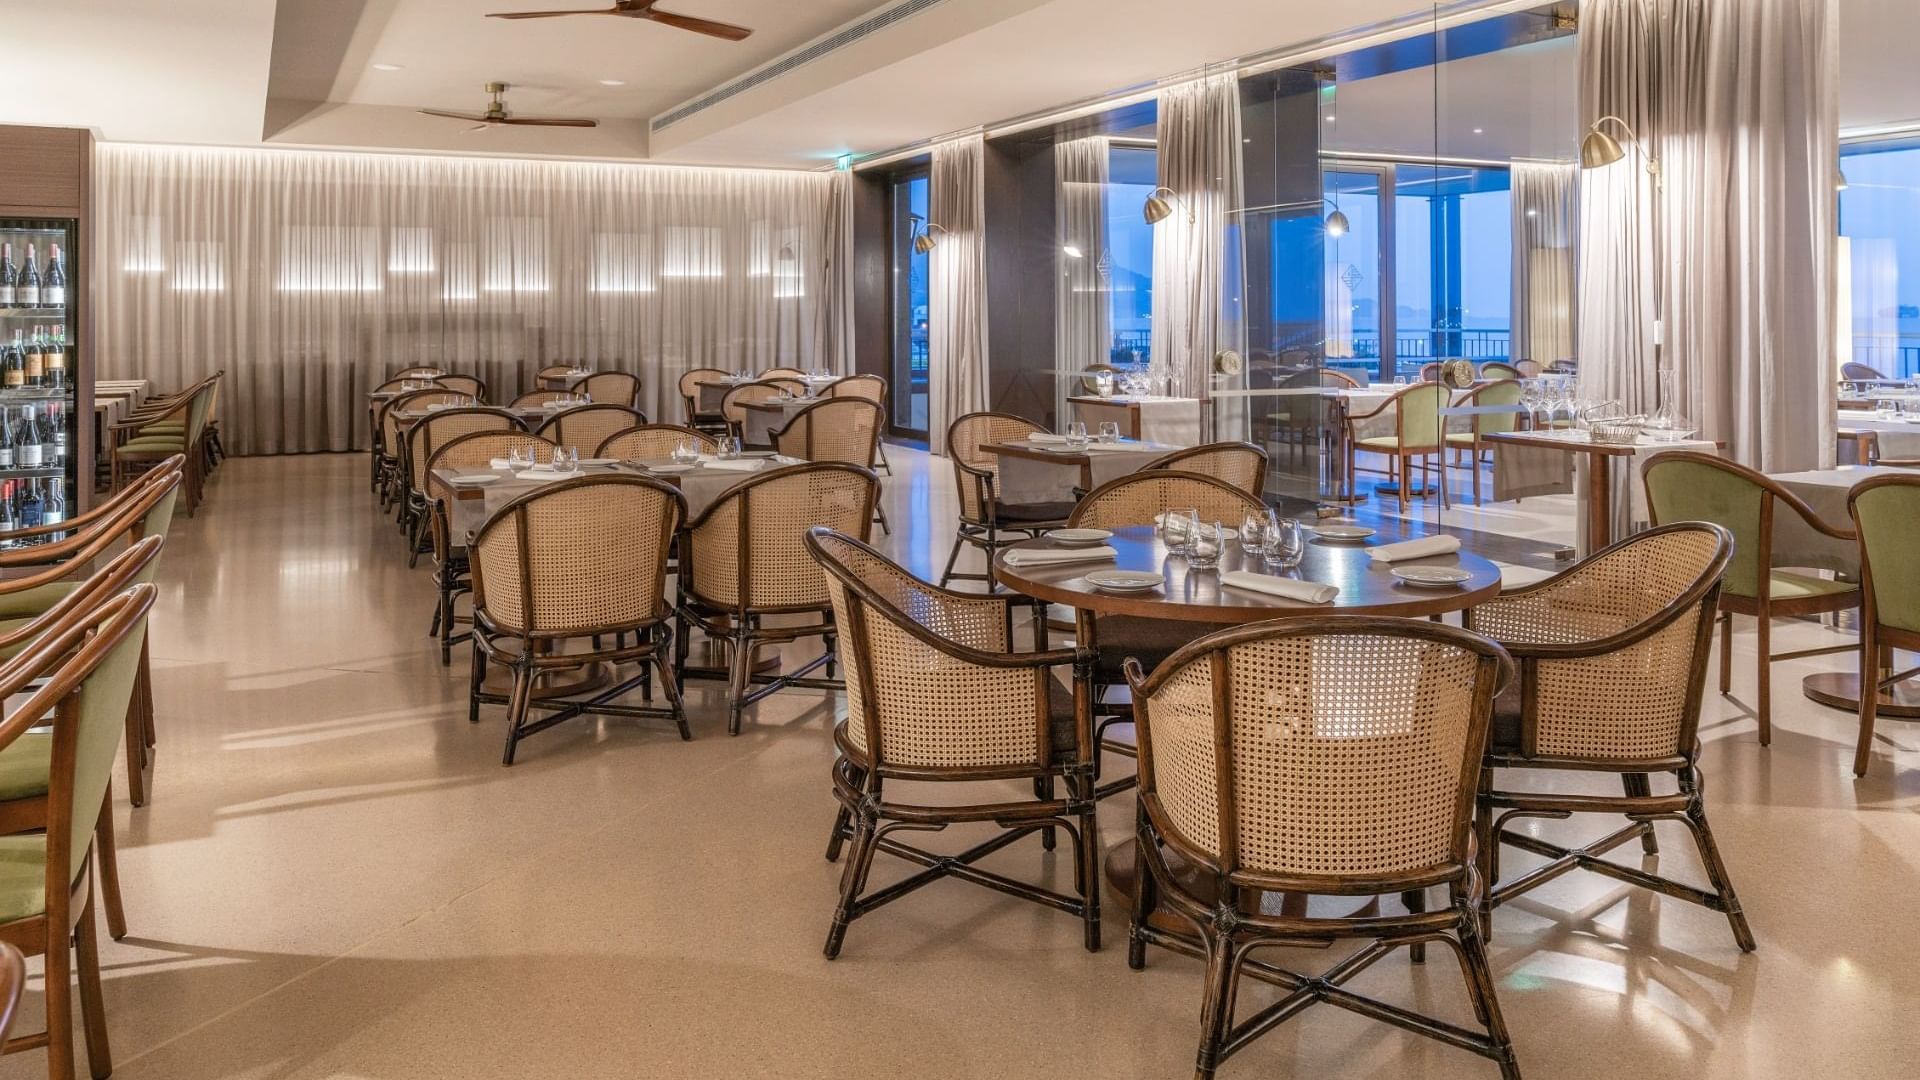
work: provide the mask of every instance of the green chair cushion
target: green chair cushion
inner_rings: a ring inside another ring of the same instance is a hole
[[[46,845],[44,834],[29,834],[0,837],[0,922],[27,918],[45,913]]]
[[[184,441],[177,437],[147,437],[134,439],[115,448],[115,453],[184,453]]]
[[[1852,500],[1861,543],[1867,557],[1873,591],[1876,621],[1882,625],[1920,633],[1920,558],[1916,558],[1912,540],[1920,529],[1920,486],[1905,483],[1871,488],[1857,493]]]
[[[47,794],[49,787],[52,741],[52,733],[28,731],[0,752],[0,801],[35,797]]]
[[[1811,575],[1790,571],[1775,569],[1769,574],[1769,594],[1771,600],[1788,600],[1833,595],[1855,590],[1858,586],[1854,583],[1826,579]]]
[[[164,433],[179,434],[184,434],[186,427],[184,422],[170,421],[164,421],[142,426],[139,430],[144,433],[160,434]]]
[[[1398,436],[1376,436],[1356,440],[1356,445],[1362,448],[1389,451],[1397,450],[1401,444]]]
[[[0,619],[12,620],[40,615],[76,589],[80,583],[71,581],[58,581],[11,593],[0,593]],[[0,624],[0,630],[13,629],[10,625]]]
[[[1470,432],[1456,432],[1446,434],[1446,439],[1449,444],[1461,446],[1471,446],[1475,440],[1475,435]]]

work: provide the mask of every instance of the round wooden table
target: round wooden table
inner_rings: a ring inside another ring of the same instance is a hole
[[[1393,527],[1384,527],[1364,542],[1322,540],[1309,533],[1301,566],[1280,573],[1303,580],[1336,585],[1341,591],[1330,604],[1311,604],[1221,585],[1220,574],[1239,569],[1268,572],[1260,555],[1248,558],[1235,541],[1226,543],[1217,569],[1194,570],[1183,556],[1171,554],[1152,525],[1117,528],[1107,544],[1117,552],[1115,560],[1019,567],[1006,564],[1008,551],[1062,547],[1044,538],[1013,545],[996,554],[994,572],[998,581],[1015,592],[1076,609],[1076,640],[1097,645],[1095,616],[1105,614],[1199,623],[1250,623],[1306,614],[1356,614],[1428,618],[1470,608],[1499,594],[1502,573],[1491,561],[1465,551],[1387,564],[1374,561],[1367,552],[1369,546],[1410,538]],[[1163,585],[1147,593],[1119,593],[1100,590],[1084,581],[1088,571],[1112,568],[1162,573]],[[1442,589],[1408,586],[1392,576],[1391,567],[1409,565],[1457,566],[1473,575],[1461,585]],[[1130,898],[1137,869],[1135,844],[1123,843],[1110,850],[1104,866],[1110,886]],[[1275,893],[1262,896],[1262,908],[1272,914],[1301,915],[1308,898]],[[1188,880],[1187,887],[1204,896],[1198,881]]]

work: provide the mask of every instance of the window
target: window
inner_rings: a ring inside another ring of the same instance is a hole
[[[1841,269],[1839,306],[1841,358],[1871,367],[1885,377],[1903,379],[1920,375],[1920,140],[1904,139],[1853,144],[1843,147],[1840,168],[1848,186],[1840,194]]]
[[[898,432],[926,438],[928,415],[929,313],[928,256],[914,250],[913,242],[928,218],[929,179],[925,173],[896,177],[890,193],[891,347],[892,427]]]
[[[1099,272],[1109,292],[1113,343],[1108,361],[1116,367],[1145,369],[1150,361],[1154,231],[1141,214],[1143,205],[1157,184],[1157,151],[1151,147],[1115,146],[1109,151],[1109,181],[1105,191],[1107,236]]]
[[[1468,358],[1478,362],[1508,359],[1511,316],[1511,214],[1508,175],[1505,169],[1402,164],[1393,166],[1395,273],[1395,352],[1401,375],[1416,376],[1421,365],[1434,359]]]

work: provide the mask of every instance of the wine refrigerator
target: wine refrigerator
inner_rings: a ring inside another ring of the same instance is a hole
[[[91,437],[92,423],[82,423],[78,344],[82,324],[77,315],[76,267],[78,222],[72,218],[0,218],[0,530],[52,523],[79,509],[94,478],[82,473],[81,439]]]

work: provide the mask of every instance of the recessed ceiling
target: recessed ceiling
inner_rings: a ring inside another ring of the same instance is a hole
[[[66,0],[6,6],[11,41],[63,45],[10,51],[0,122],[94,127],[106,139],[231,145],[284,144],[808,167],[843,152],[874,152],[1191,71],[1205,65],[1432,8],[1421,0],[1062,0],[939,0],[865,38],[654,132],[648,121],[891,4],[867,0],[661,0],[668,9],[750,26],[755,34],[737,45],[647,22],[598,16],[513,22],[483,18],[488,11],[595,5],[572,0]],[[1463,60],[1441,75],[1442,114],[1466,125],[1458,132],[1381,99],[1377,136],[1356,119],[1339,142],[1416,140],[1438,141],[1440,153],[1495,157],[1564,145],[1571,61],[1555,59],[1524,82],[1477,77]],[[1920,81],[1911,77],[1910,42],[1920,38],[1920,5],[1908,0],[1840,0],[1842,126],[1920,120]],[[507,103],[520,113],[589,116],[603,122],[593,130],[510,129],[468,137],[461,124],[417,116],[416,106],[477,110],[492,79],[514,84]],[[1368,94],[1356,80],[1347,99],[1359,110]],[[1370,89],[1384,99],[1395,88],[1382,78]]]

